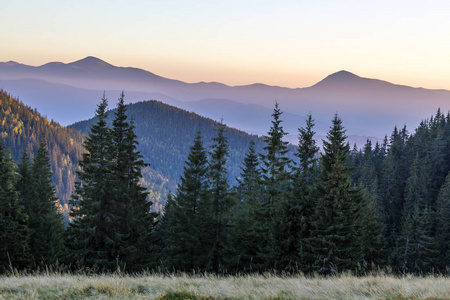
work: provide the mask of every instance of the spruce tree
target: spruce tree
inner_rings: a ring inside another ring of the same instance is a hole
[[[208,250],[206,267],[208,271],[212,271],[217,273],[224,268],[225,261],[226,241],[227,234],[226,227],[229,222],[231,206],[233,206],[234,198],[230,191],[226,166],[225,166],[229,156],[229,150],[228,141],[225,132],[225,125],[221,122],[216,130],[217,134],[212,140],[213,142],[210,153],[210,160],[208,164],[207,181],[208,185],[207,196],[204,203],[200,202],[200,211],[202,220],[201,224],[204,226],[202,232],[206,234],[203,247]]]
[[[30,232],[27,221],[28,217],[21,202],[20,203],[18,193],[15,189],[15,167],[11,157],[10,153],[4,150],[2,144],[0,143],[0,233],[0,273],[7,271],[12,271],[11,268],[22,269],[29,267],[31,260],[31,255],[29,245]]]
[[[227,263],[230,271],[236,272],[251,272],[255,271],[254,264],[258,252],[257,250],[260,243],[260,238],[262,235],[261,229],[258,225],[259,217],[261,210],[261,200],[262,196],[261,179],[261,173],[259,167],[259,162],[257,154],[255,150],[255,142],[251,140],[248,151],[244,159],[241,176],[238,179],[237,196],[238,200],[234,208],[231,223],[232,225],[230,230],[228,239],[229,245],[229,258]]]
[[[263,262],[263,268],[270,269],[275,269],[279,268],[280,257],[284,251],[282,243],[283,238],[282,231],[287,225],[283,219],[283,211],[285,208],[286,195],[289,184],[290,175],[289,170],[291,163],[290,159],[286,156],[288,151],[287,144],[289,144],[281,139],[287,134],[282,127],[281,112],[276,102],[274,110],[272,124],[267,136],[263,136],[266,146],[262,149],[266,152],[260,155],[261,161],[262,185],[264,188],[264,193],[262,205],[262,212],[259,227],[260,225],[264,233],[261,237],[261,243],[259,247],[258,259]]]
[[[287,134],[284,130],[281,124],[282,122],[281,118],[282,113],[276,102],[274,111],[272,115],[273,119],[272,124],[267,136],[264,136],[264,140],[266,145],[263,149],[266,153],[260,155],[262,163],[262,167],[261,167],[263,183],[266,191],[265,194],[266,201],[270,211],[274,212],[274,210],[283,202],[284,191],[288,185],[289,175],[288,168],[290,165],[290,160],[286,155],[288,151],[288,142],[283,141],[282,138]]]
[[[148,201],[148,193],[145,188],[140,185],[139,181],[142,177],[142,169],[148,165],[142,160],[142,156],[137,150],[137,137],[134,132],[135,127],[132,119],[128,123],[126,112],[126,107],[124,103],[124,93],[122,92],[118,102],[112,129],[114,152],[113,178],[115,182],[114,189],[114,198],[116,213],[119,217],[118,222],[115,224],[116,230],[119,234],[115,244],[117,248],[117,262],[122,269],[126,269],[133,272],[142,270],[149,267],[154,263],[152,255],[155,238],[152,232],[157,214],[149,212],[152,202]]]
[[[362,230],[362,240],[363,242],[361,252],[363,255],[361,262],[360,270],[364,272],[369,270],[373,267],[379,267],[384,266],[386,261],[384,247],[385,241],[383,233],[384,230],[383,221],[381,197],[379,191],[378,176],[375,164],[376,157],[380,154],[380,145],[377,143],[374,150],[372,148],[372,142],[368,138],[362,150],[352,150],[350,157],[353,169],[352,182],[353,186],[361,189],[359,197],[361,198],[361,212],[359,226]]]
[[[314,214],[312,248],[315,254],[314,270],[322,274],[331,274],[348,270],[357,270],[362,258],[361,244],[362,232],[360,225],[362,196],[360,190],[352,188],[350,180],[351,170],[348,166],[347,161],[349,146],[345,143],[346,137],[341,119],[335,114],[332,127],[327,135],[328,142],[324,140],[324,154],[321,161],[322,169],[319,178],[317,206]]]
[[[32,231],[30,244],[33,257],[36,265],[41,267],[54,266],[64,258],[66,250],[65,247],[65,232],[64,221],[62,213],[57,210],[56,204],[58,199],[55,195],[55,189],[53,185],[51,168],[46,147],[46,141],[42,138],[37,152],[33,160],[33,164],[31,168],[33,198],[30,204],[30,215],[29,224]]]
[[[24,212],[27,216],[27,226],[29,229],[29,234],[28,245],[31,246],[32,242],[31,237],[33,230],[30,226],[30,219],[33,219],[33,214],[36,214],[33,210],[34,203],[35,199],[35,184],[33,178],[30,161],[26,150],[24,150],[22,154],[20,162],[17,169],[18,179],[15,184],[15,188],[19,195],[19,201],[24,208]],[[30,247],[28,255],[29,255],[30,266],[36,266]],[[34,218],[39,218],[39,216],[34,216]]]
[[[391,136],[389,149],[382,168],[382,179],[380,185],[380,191],[383,201],[383,210],[385,218],[385,233],[388,252],[393,253],[395,250],[397,239],[401,235],[402,221],[402,217],[406,179],[409,178],[405,147],[406,137],[406,128],[399,132],[396,126]]]
[[[285,223],[289,225],[285,227],[283,235],[285,239],[283,243],[284,252],[282,265],[289,271],[296,271],[299,269],[303,272],[309,272],[313,261],[313,255],[310,243],[312,227],[312,223],[311,218],[313,214],[315,207],[316,179],[317,175],[317,154],[319,150],[314,139],[314,122],[311,115],[308,115],[305,128],[299,128],[299,142],[296,155],[299,159],[299,164],[293,168],[292,182],[290,186],[289,193],[285,208],[283,211]]]
[[[248,151],[244,159],[240,178],[237,178],[238,185],[237,189],[238,195],[238,200],[241,202],[248,202],[258,200],[260,200],[261,196],[261,172],[259,164],[258,156],[255,149],[255,142],[251,139],[249,146]]]
[[[81,171],[77,172],[77,179],[75,183],[75,192],[70,203],[72,207],[70,214],[72,221],[69,228],[69,243],[72,259],[78,267],[84,267],[101,271],[112,271],[117,269],[116,259],[118,254],[111,251],[114,247],[118,234],[116,228],[119,217],[116,213],[114,198],[115,182],[112,174],[114,153],[111,130],[107,126],[106,122],[107,114],[107,100],[104,95],[96,111],[97,123],[92,126],[84,144],[86,151],[79,162]]]
[[[206,268],[203,257],[205,251],[201,247],[203,238],[203,234],[199,214],[201,203],[205,201],[207,185],[207,158],[205,149],[202,140],[201,133],[197,132],[193,145],[190,150],[184,169],[184,173],[180,179],[176,195],[169,211],[167,211],[167,229],[165,235],[165,244],[167,248],[168,262],[168,268],[171,270],[183,271],[188,272],[197,271],[201,268]]]

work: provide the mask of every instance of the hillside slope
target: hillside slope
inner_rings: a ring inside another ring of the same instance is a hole
[[[84,150],[83,143],[83,135],[77,130],[61,126],[57,122],[50,121],[36,110],[31,108],[22,102],[8,94],[8,93],[0,89],[0,139],[5,149],[10,149],[13,159],[18,162],[25,148],[32,159],[36,152],[42,137],[46,138],[50,161],[53,174],[52,178],[62,211],[67,214],[69,208],[68,203],[74,190],[74,182],[76,178],[76,172],[78,169],[78,160],[81,156]],[[151,168],[148,167],[143,170],[144,178],[142,184],[147,187],[150,193],[150,199],[154,204],[153,209],[161,209],[166,197],[168,191],[175,188],[176,184],[174,180],[171,180]]]
[[[22,153],[26,149],[31,158],[35,154],[38,148],[40,140],[44,137],[46,139],[53,176],[56,192],[65,211],[68,209],[67,204],[73,191],[73,183],[75,179],[78,159],[83,151],[82,140],[82,135],[76,130],[64,127],[54,122],[50,122],[47,118],[42,116],[38,111],[29,107],[22,102],[10,96],[7,92],[0,90],[0,135],[1,141],[5,148],[11,150],[12,156],[15,161],[19,161]]]
[[[133,117],[136,127],[135,131],[138,137],[139,147],[145,161],[151,164],[151,168],[159,172],[168,178],[178,181],[183,171],[183,167],[197,130],[201,131],[205,147],[209,151],[212,139],[216,134],[215,129],[219,123],[214,121],[158,101],[151,100],[127,105],[128,115]],[[241,171],[240,167],[247,151],[251,140],[256,141],[256,148],[258,152],[263,152],[264,143],[261,138],[232,128],[227,128],[227,135],[230,148],[230,157],[227,164],[230,184],[234,184]],[[96,118],[76,123],[69,127],[85,133],[89,130],[90,125],[96,122]],[[114,117],[114,110],[109,113],[109,125]],[[290,150],[294,150],[293,145]]]
[[[174,191],[182,173],[185,161],[197,130],[201,131],[204,138],[205,147],[209,151],[212,139],[216,134],[215,129],[219,123],[190,112],[156,101],[146,101],[128,105],[128,114],[133,117],[136,127],[135,131],[138,137],[139,147],[145,161],[151,165],[143,170],[142,184],[149,189],[150,199],[154,204],[154,209],[158,210],[163,207],[167,194],[170,190]],[[91,125],[96,122],[95,117],[89,120],[78,122],[67,128],[42,116],[39,112],[1,90],[0,95],[0,138],[6,149],[10,149],[14,160],[18,161],[25,148],[31,156],[36,152],[40,139],[46,136],[52,166],[53,180],[62,207],[67,213],[69,200],[73,191],[73,184],[76,177],[77,163],[79,158],[84,150],[82,143],[84,134],[88,132]],[[264,143],[261,138],[232,128],[227,128],[227,134],[230,147],[230,157],[227,165],[230,183],[234,184],[241,171],[240,167],[252,139],[256,142],[256,148],[258,152],[263,152]],[[114,109],[109,114],[109,123],[114,117]],[[293,157],[294,147],[290,145],[291,157]],[[116,104],[111,101],[110,106]]]

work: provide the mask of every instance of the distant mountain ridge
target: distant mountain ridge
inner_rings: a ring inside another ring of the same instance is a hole
[[[141,69],[128,67],[117,67],[95,57],[87,57],[81,60],[66,64],[55,62],[36,67],[13,62],[0,63],[0,87],[8,88],[11,93],[22,98],[27,94],[33,94],[36,89],[40,89],[42,97],[35,99],[37,108],[51,117],[58,115],[55,119],[64,124],[68,124],[75,120],[85,119],[89,116],[73,109],[70,114],[71,122],[64,121],[64,106],[73,106],[77,101],[93,108],[104,90],[115,94],[117,90],[125,90],[129,102],[154,99],[192,111],[199,111],[200,100],[204,105],[200,113],[204,116],[217,119],[220,109],[224,110],[223,118],[233,120],[229,125],[249,132],[265,132],[269,125],[266,122],[271,116],[261,117],[262,107],[272,109],[275,101],[279,102],[281,110],[298,117],[298,122],[287,125],[287,130],[291,135],[291,141],[295,142],[298,127],[302,125],[307,114],[311,113],[318,124],[328,124],[336,112],[343,120],[348,134],[362,140],[366,137],[382,138],[391,133],[395,125],[402,127],[406,124],[410,128],[415,128],[422,119],[433,114],[439,107],[444,111],[450,110],[450,90],[432,90],[393,84],[386,81],[361,77],[347,71],[340,71],[330,75],[311,87],[293,89],[262,84],[255,84],[239,86],[229,86],[221,83],[211,82],[188,83],[177,80],[165,78]],[[82,91],[76,92],[68,88],[66,95],[54,96],[54,90],[62,84]],[[53,108],[52,112],[39,108],[45,106],[46,100],[61,103],[61,109]],[[33,79],[44,80],[39,88],[22,81]],[[249,117],[239,120],[231,114],[233,109]],[[324,136],[328,128],[322,125],[317,127],[318,135]],[[259,109],[246,105],[258,105]],[[263,119],[266,125],[262,122],[254,121]],[[216,103],[205,105],[208,101]],[[79,95],[74,99],[73,94]],[[11,80],[16,80],[14,85]]]

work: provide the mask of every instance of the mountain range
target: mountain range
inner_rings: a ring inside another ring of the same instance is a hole
[[[36,67],[26,65],[11,61],[0,63],[0,86],[38,110],[49,118],[66,125],[92,117],[95,107],[105,90],[108,97],[119,95],[120,91],[124,89],[128,103],[153,99],[217,120],[223,118],[227,125],[255,134],[261,135],[269,130],[272,110],[277,101],[283,113],[284,127],[290,134],[286,139],[296,144],[298,126],[303,126],[306,115],[311,113],[316,123],[317,139],[324,138],[334,115],[336,112],[343,120],[351,143],[356,142],[360,145],[364,143],[366,138],[381,139],[392,132],[394,126],[415,128],[421,120],[435,113],[439,107],[443,111],[450,110],[450,90],[433,90],[393,84],[385,81],[361,77],[346,71],[340,71],[330,75],[311,87],[295,89],[261,84],[238,86],[230,86],[215,82],[188,83],[162,77],[142,69],[126,67],[118,67],[94,57],[87,57],[81,60],[70,63],[52,62]]]

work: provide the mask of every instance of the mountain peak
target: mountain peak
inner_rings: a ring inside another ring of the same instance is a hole
[[[81,68],[96,69],[104,67],[108,67],[112,66],[112,65],[98,58],[92,56],[88,56],[82,59],[68,64],[74,67]]]
[[[343,70],[342,70],[335,73],[329,75],[325,78],[313,86],[322,86],[339,85],[344,83],[348,83],[353,82],[358,79],[362,78],[350,72]]]
[[[11,60],[7,62],[1,62],[0,64],[2,64],[6,66],[15,66],[20,64],[14,61]]]
[[[341,70],[326,77],[324,80],[349,80],[353,79],[360,78],[360,77],[352,73],[345,70]]]

